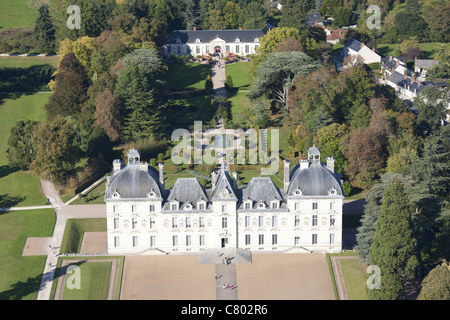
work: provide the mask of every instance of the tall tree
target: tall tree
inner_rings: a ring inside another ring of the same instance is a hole
[[[283,0],[282,15],[279,25],[281,27],[288,27],[297,29],[300,33],[304,33],[306,29],[306,24],[308,10],[311,9],[308,0]]]
[[[165,104],[163,104],[161,92],[154,82],[148,79],[146,73],[136,65],[132,64],[127,68],[122,69],[118,74],[115,92],[119,95],[121,102],[124,107],[124,112],[122,113],[124,138],[136,141],[151,134],[163,134],[165,127],[164,114]]]
[[[85,68],[77,59],[73,53],[67,53],[60,62],[59,71],[55,77],[56,83],[53,93],[46,106],[45,106],[48,114],[54,115],[58,114],[63,116],[74,115],[79,113],[83,104],[87,99],[87,91],[89,87],[89,80]]]
[[[37,45],[37,49],[42,53],[53,53],[55,49],[55,28],[52,21],[50,14],[48,5],[45,4],[39,7],[38,16],[35,22],[34,33]]]
[[[271,100],[275,101],[285,108],[288,106],[289,95],[294,78],[298,75],[306,75],[320,68],[321,65],[306,54],[302,52],[277,52],[269,55],[266,61],[260,65],[257,71],[257,76],[254,80],[249,95],[252,99],[262,96],[263,94],[267,94]]]
[[[65,118],[59,115],[57,115],[39,124],[33,143],[36,150],[36,154],[35,158],[31,164],[31,169],[43,176],[58,182],[64,182],[65,178],[74,171],[75,167],[81,156],[80,141],[76,122],[69,117]]]
[[[419,96],[416,97],[413,102],[415,107],[418,112],[417,121],[421,130],[425,136],[435,133],[439,133],[442,126],[442,122],[446,119],[447,113],[447,106],[449,102],[448,96],[438,88],[434,86],[431,86],[424,89]]]
[[[8,142],[8,147],[6,151],[7,157],[10,167],[17,167],[23,170],[28,170],[31,163],[34,160],[36,151],[34,149],[33,141],[36,130],[39,124],[39,121],[29,120],[19,120],[14,127],[11,128],[9,137]]]
[[[411,219],[412,207],[409,202],[402,184],[398,179],[394,178],[389,184],[384,192],[383,197],[380,215],[377,221],[376,229],[370,251],[370,263],[379,267],[381,272],[381,277],[380,281],[381,287],[378,291],[374,289],[368,291],[369,298],[374,299],[383,299],[392,300],[404,298],[406,281],[416,279],[418,274],[419,262],[417,248],[417,242],[413,234]]]
[[[118,141],[120,137],[121,124],[120,111],[121,106],[119,97],[107,88],[102,92],[97,95],[96,100],[96,109],[95,113],[96,123],[101,126],[112,142]]]
[[[450,300],[450,266],[448,262],[444,260],[441,264],[437,266],[426,276],[422,282],[422,287],[419,295],[417,300]]]

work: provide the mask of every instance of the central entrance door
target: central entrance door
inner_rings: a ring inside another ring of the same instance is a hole
[[[229,247],[228,246],[228,238],[221,238],[221,248]]]

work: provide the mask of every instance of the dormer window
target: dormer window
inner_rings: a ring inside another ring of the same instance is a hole
[[[237,38],[236,37],[235,42],[240,42],[240,40],[241,39]]]
[[[258,209],[265,209],[266,208],[266,204],[263,202],[262,202],[258,204]]]
[[[178,37],[176,40],[177,45],[178,44],[182,43],[181,42],[181,41]]]
[[[230,191],[226,188],[224,188],[221,193],[221,196],[224,197],[228,196],[230,193]]]
[[[120,194],[117,189],[116,189],[112,196],[114,198],[120,198]]]
[[[246,200],[245,202],[244,200],[244,207],[247,211],[248,210],[252,209],[253,203],[254,202],[250,200]]]
[[[146,195],[150,198],[152,198],[156,197],[156,194],[153,189]]]
[[[178,201],[174,201],[170,203],[170,210],[174,211],[178,210],[179,205]]]
[[[193,205],[189,202],[185,204],[184,209],[187,210],[192,210],[193,209]]]
[[[259,42],[259,38],[255,38],[254,41],[255,42]]]
[[[271,208],[274,209],[278,209],[279,207],[279,200],[274,200],[272,201],[271,202]]]
[[[303,195],[303,193],[301,189],[297,188],[293,191],[293,195],[298,196],[299,196]]]
[[[336,195],[337,193],[336,189],[333,187],[329,190],[328,191],[328,195]]]
[[[200,43],[201,41],[198,37],[195,41],[195,43]]]

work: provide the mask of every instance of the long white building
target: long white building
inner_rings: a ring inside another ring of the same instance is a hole
[[[188,54],[195,57],[196,56],[206,54],[217,54],[222,56],[231,53],[242,56],[250,54],[254,54],[256,49],[259,45],[259,40],[264,34],[262,30],[197,30],[175,30],[170,33],[165,40],[163,47],[165,56],[176,55],[181,55]]]
[[[236,173],[231,174],[226,170],[226,165],[222,165],[218,173],[212,172],[211,189],[205,189],[196,178],[178,178],[170,190],[165,190],[164,183],[163,163],[159,165],[159,171],[140,160],[139,154],[135,149],[128,152],[128,162],[124,167],[118,159],[113,162],[113,172],[106,185],[105,199],[107,207],[108,254],[125,254],[129,253],[146,254],[154,252],[175,253],[200,252],[206,249],[229,247],[260,251],[281,252],[285,251],[316,252],[340,252],[342,247],[342,207],[344,195],[339,175],[334,171],[334,158],[328,156],[326,164],[320,162],[320,151],[315,146],[308,150],[308,159],[302,160],[291,168],[289,161],[284,161],[284,189],[279,189],[269,177],[254,177],[245,188],[237,188]]]

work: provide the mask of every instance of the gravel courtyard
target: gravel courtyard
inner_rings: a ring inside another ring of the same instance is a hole
[[[255,253],[253,257],[253,262],[248,264],[236,264],[237,294],[239,300],[256,300],[260,299],[275,300],[281,299],[304,300],[312,299],[334,300],[334,296],[325,256],[324,254],[273,254]],[[126,256],[125,261],[121,294],[121,299],[126,300],[140,299],[149,300],[216,300],[215,264],[199,264],[199,255],[193,254],[191,255],[144,256]]]

